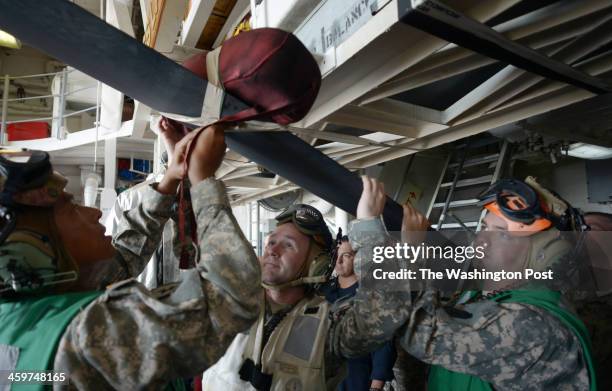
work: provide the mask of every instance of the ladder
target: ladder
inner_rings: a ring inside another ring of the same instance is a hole
[[[479,232],[485,212],[479,205],[477,195],[501,177],[505,162],[509,153],[509,143],[505,140],[501,140],[491,137],[477,139],[472,139],[463,144],[457,146],[454,151],[450,153],[440,176],[430,204],[427,211],[427,216],[430,221],[438,221],[431,227],[437,230],[462,229],[473,232]]]

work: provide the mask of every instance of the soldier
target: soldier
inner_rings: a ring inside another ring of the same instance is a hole
[[[373,391],[382,390],[387,382],[393,381],[393,366],[396,359],[396,352],[393,341],[388,341],[381,348],[364,356],[347,360],[347,376],[338,387],[338,391],[351,391],[368,390]],[[351,247],[347,235],[339,238],[339,243],[336,254],[335,269],[337,276],[326,286],[325,295],[327,301],[334,304],[338,307],[342,305],[350,305],[351,300],[358,290],[358,278],[355,273],[353,263],[356,254]]]
[[[265,303],[265,308],[247,334],[239,334],[221,360],[203,374],[203,390],[241,391],[246,390],[333,390],[342,378],[343,373],[336,370],[339,362],[328,355],[325,346],[329,324],[329,305],[324,298],[316,294],[316,285],[326,282],[333,269],[331,250],[333,240],[320,212],[309,205],[297,204],[277,216],[277,228],[268,237],[264,253],[260,260],[262,271],[262,285],[265,289],[265,296],[260,297]]]
[[[360,355],[393,336],[396,331],[403,349],[416,358],[432,365],[430,370],[428,390],[520,390],[565,389],[596,390],[596,385],[588,335],[583,324],[568,307],[559,292],[547,290],[521,290],[515,287],[497,292],[467,292],[452,303],[443,302],[438,291],[410,292],[409,281],[403,282],[407,289],[386,289],[384,284],[373,284],[371,273],[362,273],[362,285],[355,298],[357,305],[334,314],[330,334],[331,352],[338,356],[350,357]],[[507,253],[505,260],[546,270],[566,258],[573,247],[560,237],[559,230],[575,229],[573,211],[568,205],[532,181],[528,184],[520,181],[507,181],[499,183],[483,196],[483,203],[489,212],[485,218],[486,231],[497,231],[511,244],[520,235],[529,239],[527,252],[522,253],[518,248],[504,244],[500,241],[490,244],[498,254]],[[388,244],[389,237],[380,218],[384,205],[384,189],[376,180],[364,179],[364,190],[357,213],[357,220],[352,223],[349,235],[352,247],[357,251],[357,263],[362,271],[369,270],[373,247]],[[427,226],[426,219],[410,206],[404,206],[404,228],[423,232]]]
[[[65,179],[53,172],[47,154],[39,151],[4,151],[0,155],[3,183],[0,199],[4,220],[0,248],[0,362],[4,370],[55,370],[68,376],[71,387],[82,389],[161,389],[176,379],[194,376],[216,361],[236,334],[249,327],[259,314],[260,271],[255,254],[240,230],[231,212],[223,184],[212,176],[220,164],[225,151],[223,128],[217,125],[186,135],[176,146],[174,156],[163,179],[146,189],[140,206],[124,214],[118,231],[112,240],[104,236],[104,228],[97,222],[101,214],[98,210],[75,205],[64,191]],[[181,283],[149,291],[133,279],[117,282],[104,291],[96,289],[108,282],[121,280],[138,275],[158,245],[163,225],[171,215],[178,184],[186,174],[192,184],[190,191],[197,224],[198,266],[187,274]],[[190,141],[195,143],[188,174],[180,163]]]
[[[591,292],[588,296],[579,298],[576,302],[576,308],[577,312],[589,330],[593,344],[593,354],[596,364],[596,369],[598,373],[597,382],[599,389],[606,390],[612,389],[612,374],[609,370],[612,366],[612,324],[612,280],[612,242],[609,235],[612,230],[612,214],[593,212],[584,214],[585,221],[591,230],[586,233],[585,245],[586,255],[590,259],[597,282],[597,292]]]

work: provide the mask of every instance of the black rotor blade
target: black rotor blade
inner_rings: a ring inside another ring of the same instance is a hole
[[[0,29],[8,32],[27,44],[37,48],[51,56],[64,62],[159,111],[197,117],[201,115],[202,106],[207,82],[186,69],[78,6],[66,0],[0,0]]]
[[[230,149],[237,152],[273,172],[348,212],[355,215],[358,202],[363,188],[361,178],[352,172],[298,137],[288,132],[245,132],[226,134],[226,142]],[[401,206],[388,197],[383,214],[386,226],[389,231],[400,231],[403,212]]]
[[[179,65],[79,7],[65,0],[0,0],[0,28],[16,36],[22,41],[55,57],[157,110],[190,116],[200,116],[207,82]],[[363,186],[360,178],[332,159],[289,132],[246,132],[226,134],[228,146],[237,152],[303,188],[354,215]],[[397,231],[401,228],[402,208],[388,197],[384,213],[385,222],[389,230]],[[244,104],[234,97],[224,100],[224,115],[245,108]]]

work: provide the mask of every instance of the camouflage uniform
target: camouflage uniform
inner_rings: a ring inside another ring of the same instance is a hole
[[[485,300],[464,305],[457,311],[449,311],[444,308],[436,291],[427,291],[410,293],[408,281],[403,281],[404,289],[386,289],[382,283],[378,287],[366,281],[373,278],[371,273],[363,273],[360,291],[356,295],[354,305],[344,312],[332,315],[334,320],[328,341],[334,354],[347,357],[357,356],[373,349],[392,337],[396,331],[402,348],[418,359],[430,364],[436,364],[456,372],[471,374],[491,383],[496,390],[539,390],[543,389],[570,390],[589,388],[589,376],[578,338],[556,318],[543,309],[530,305],[514,303],[501,303]],[[372,253],[371,247],[388,245],[389,239],[381,219],[353,221],[349,236],[351,245],[357,252],[356,267],[364,271],[372,262],[365,257]],[[468,316],[452,316],[453,312]]]
[[[231,211],[223,184],[212,178],[203,181],[191,188],[192,203],[198,225],[197,230],[200,256],[197,271],[187,275],[181,283],[149,291],[132,278],[115,284],[74,318],[64,333],[56,354],[54,369],[69,373],[71,385],[81,389],[162,389],[171,379],[193,376],[215,362],[223,353],[237,332],[246,330],[259,315],[260,281],[260,269],[254,252],[242,233]],[[163,195],[148,187],[141,205],[125,213],[113,241],[118,253],[113,262],[112,278],[117,280],[138,275],[159,243],[164,224],[170,216],[174,196]]]
[[[576,303],[577,313],[584,322],[588,329],[591,336],[595,363],[597,372],[597,385],[600,390],[612,390],[612,374],[609,369],[612,368],[612,336],[612,293],[602,297],[595,297],[583,300]]]

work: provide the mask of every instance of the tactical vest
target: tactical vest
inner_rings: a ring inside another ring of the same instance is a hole
[[[277,326],[271,334],[265,346],[261,347],[263,339],[265,319],[263,312],[251,329],[243,355],[243,360],[251,360],[253,376],[257,377],[258,373],[272,375],[271,382],[258,389],[268,389],[273,391],[288,390],[310,391],[333,390],[337,384],[326,385],[324,356],[326,339],[329,328],[329,305],[322,297],[314,297],[301,300]]]
[[[558,319],[576,335],[579,340],[590,377],[590,391],[597,390],[596,381],[596,376],[591,352],[592,350],[588,332],[582,321],[570,311],[558,305],[561,296],[559,292],[540,290],[522,290],[504,292],[490,299],[498,302],[530,304],[546,310]],[[492,385],[486,381],[468,374],[451,371],[437,365],[432,365],[429,375],[428,391],[493,391]]]
[[[79,312],[83,308],[104,292],[98,291],[92,292],[82,292],[44,296],[35,296],[0,302],[0,356],[0,368],[7,370],[52,370],[57,347],[66,328],[70,322]],[[32,389],[44,389],[43,385],[32,386]]]

